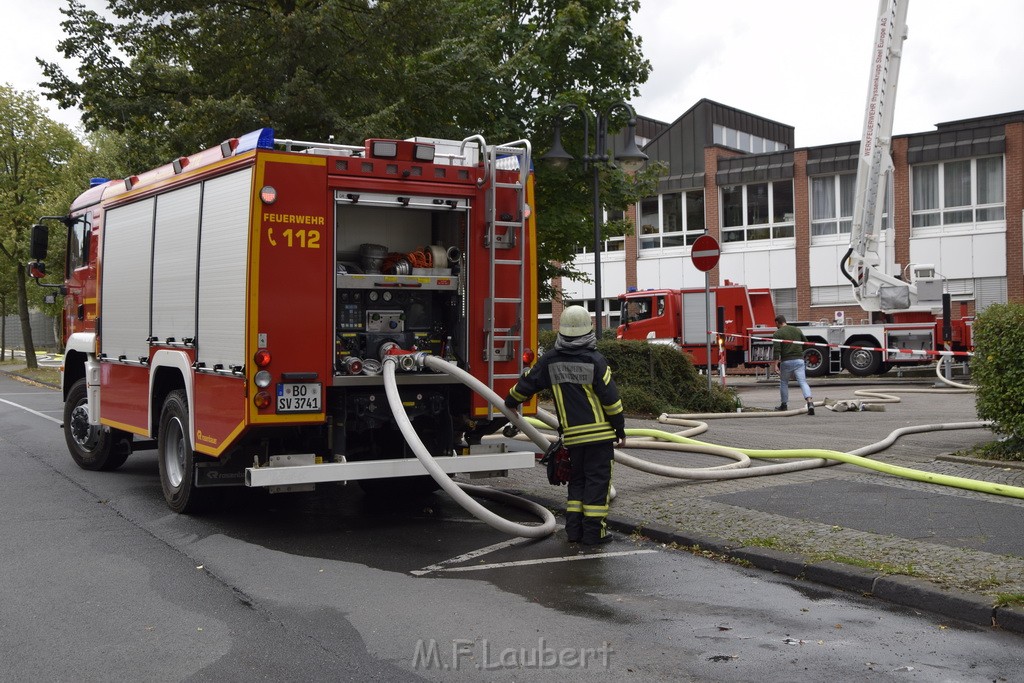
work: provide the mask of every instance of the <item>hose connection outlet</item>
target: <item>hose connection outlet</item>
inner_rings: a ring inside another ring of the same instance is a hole
[[[402,371],[408,372],[416,369],[416,362],[413,357],[413,352],[403,349],[393,342],[386,342],[381,345],[379,353],[383,362],[394,360]]]
[[[349,356],[344,359],[343,364],[344,369],[348,374],[355,375],[360,374],[363,370],[364,365],[362,360],[353,356]]]

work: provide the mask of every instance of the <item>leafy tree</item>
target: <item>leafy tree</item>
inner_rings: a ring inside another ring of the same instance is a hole
[[[208,147],[242,132],[269,125],[282,138],[355,141],[371,137],[431,136],[457,139],[484,132],[493,143],[528,137],[546,146],[561,103],[571,102],[600,113],[613,104],[636,96],[651,69],[628,22],[639,6],[638,0],[273,0],[261,2],[190,0],[120,0],[108,3],[107,15],[88,10],[80,0],[68,0],[63,27],[67,36],[58,46],[64,56],[81,64],[73,75],[53,63],[44,63],[44,92],[64,107],[80,106],[86,131],[110,130],[124,137],[134,172],[155,166],[176,155]],[[592,244],[590,175],[579,169],[562,177],[539,170],[537,196],[542,267],[541,280],[570,272],[576,244]],[[602,198],[610,208],[621,208],[652,191],[654,171],[629,179],[613,168],[602,168]],[[566,146],[582,151],[582,125],[566,134]],[[611,126],[612,133],[623,127],[626,118],[618,112]]]
[[[25,266],[28,260],[30,226],[51,207],[54,189],[59,187],[68,162],[82,146],[70,130],[48,118],[36,102],[35,93],[15,91],[8,83],[0,86],[0,259],[5,263],[4,267],[14,278],[0,278],[0,286],[15,299],[21,323],[28,367],[36,367],[35,351],[29,320],[30,304],[39,305],[44,290],[26,287],[27,276]]]

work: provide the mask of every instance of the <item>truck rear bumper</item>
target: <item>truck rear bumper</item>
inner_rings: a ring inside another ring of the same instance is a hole
[[[262,487],[283,486],[354,480],[428,475],[427,471],[417,458],[407,458],[367,461],[315,464],[314,454],[297,454],[272,458],[272,465],[246,468],[244,474],[244,484],[249,487]],[[532,468],[535,464],[535,454],[529,451],[436,457],[434,461],[448,474],[465,473],[481,476],[501,476],[511,469]]]

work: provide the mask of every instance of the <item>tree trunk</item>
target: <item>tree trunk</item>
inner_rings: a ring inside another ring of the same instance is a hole
[[[2,295],[0,298],[0,362],[4,361],[6,357],[6,326],[7,304],[6,295]],[[13,350],[12,352],[12,360],[13,358]]]
[[[26,269],[20,265],[16,267],[17,279],[17,286],[19,317],[21,322],[24,345],[26,364],[28,368],[33,369],[38,367],[32,335],[31,329],[27,296],[26,277]]]

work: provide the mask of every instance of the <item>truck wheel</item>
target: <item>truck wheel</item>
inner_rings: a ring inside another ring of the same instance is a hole
[[[846,351],[843,360],[844,367],[852,374],[859,377],[869,376],[877,372],[881,364],[881,354],[876,351],[865,349],[851,349]]]
[[[158,461],[161,484],[165,499],[169,507],[177,513],[191,513],[201,511],[208,502],[209,493],[195,486],[195,465],[196,455],[191,447],[188,403],[184,390],[175,390],[168,394],[164,402],[159,421],[158,448]]]
[[[829,370],[827,356],[818,347],[809,347],[804,351],[805,371],[806,377],[819,377],[829,375]]]
[[[109,471],[120,467],[131,453],[131,435],[124,431],[113,429],[105,429],[99,426],[89,424],[88,416],[86,380],[82,378],[73,384],[64,403],[63,418],[63,429],[67,445],[74,461],[82,469],[94,471]]]

